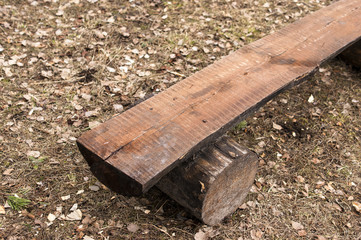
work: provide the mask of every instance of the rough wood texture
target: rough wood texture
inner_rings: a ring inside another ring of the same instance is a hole
[[[83,134],[77,141],[80,149],[90,164],[97,162],[115,168],[114,172],[119,172],[130,183],[131,189],[126,189],[125,193],[135,194],[146,191],[178,164],[182,160],[187,158],[210,142],[223,135],[228,129],[264,104],[283,90],[296,84],[312,74],[321,63],[334,56],[359,39],[361,35],[361,15],[360,0],[341,0],[310,15],[290,25],[275,33],[248,45],[229,55],[164,91],[100,125],[94,129]],[[116,189],[120,185],[112,179],[107,179],[108,183],[118,185],[109,187]],[[117,191],[122,193],[126,186],[122,186]],[[103,179],[112,177],[103,176]]]
[[[361,40],[360,40],[348,48],[340,54],[341,58],[347,62],[361,69]]]
[[[218,224],[227,216],[235,211],[243,202],[249,191],[255,177],[258,165],[258,159],[257,155],[229,138],[223,138],[214,145],[202,151],[192,160],[184,162],[178,166],[160,180],[156,185],[161,190],[187,209],[195,216],[207,224],[212,225]]]

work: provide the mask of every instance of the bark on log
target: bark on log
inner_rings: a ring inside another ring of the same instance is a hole
[[[192,160],[184,162],[174,169],[159,181],[156,186],[180,204],[190,211],[193,215],[207,224],[212,225],[220,223],[226,216],[232,213],[242,204],[250,189],[254,180],[258,165],[258,158],[255,153],[237,143],[229,138],[224,137],[219,141],[201,152]]]
[[[340,55],[343,60],[351,64],[356,67],[360,68],[361,70],[361,40],[360,40],[354,44],[341,53]]]

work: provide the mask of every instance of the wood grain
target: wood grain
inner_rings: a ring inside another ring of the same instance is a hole
[[[257,171],[258,163],[258,158],[256,154],[227,137],[223,137],[215,144],[199,152],[195,158],[187,161],[183,162],[160,180],[156,185],[160,189],[184,207],[200,220],[209,225],[214,225],[219,223],[227,216],[232,213],[242,204],[252,185]]]
[[[120,172],[131,182],[132,190],[127,191],[137,193],[146,191],[180,162],[223,134],[230,128],[282,91],[306,79],[325,61],[333,57],[360,38],[361,34],[361,5],[360,0],[341,0],[310,15],[294,23],[271,35],[265,37],[244,47],[216,62],[166,90],[100,125],[96,128],[83,134],[77,141],[81,151],[90,164],[96,159],[105,163]]]

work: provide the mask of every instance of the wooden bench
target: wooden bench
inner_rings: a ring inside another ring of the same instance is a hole
[[[89,164],[92,171],[103,183],[113,190],[125,195],[140,195],[156,184],[161,189],[187,208],[199,218],[209,224],[215,224],[235,209],[241,203],[237,199],[243,199],[253,181],[257,167],[257,157],[247,149],[228,139],[221,139],[216,145],[212,144],[227,131],[282,91],[303,81],[312,75],[322,63],[335,56],[361,38],[361,2],[357,0],[341,0],[285,27],[281,30],[252,43],[238,50],[153,97],[141,103],[82,135],[77,141],[80,151]],[[238,193],[226,198],[227,190],[221,188],[229,188]],[[346,53],[349,58],[356,59],[350,55]]]

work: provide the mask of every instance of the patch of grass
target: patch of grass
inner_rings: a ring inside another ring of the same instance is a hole
[[[45,159],[46,161],[47,157],[43,157],[35,158],[31,156],[28,158],[32,161],[33,165],[33,167],[36,171],[38,169],[40,164],[44,162]]]
[[[30,200],[23,198],[21,198],[17,196],[9,196],[8,195],[7,202],[13,210],[18,211],[23,210],[21,209],[27,208],[25,207],[31,203],[31,201]]]
[[[244,120],[240,122],[235,128],[236,131],[240,131],[245,129],[247,126],[247,122],[248,121]]]

